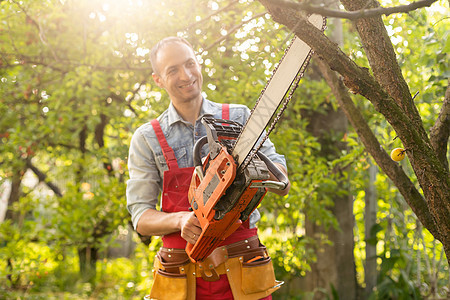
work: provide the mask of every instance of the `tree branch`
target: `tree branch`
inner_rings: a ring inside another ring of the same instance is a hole
[[[62,197],[62,193],[58,187],[53,183],[47,180],[47,175],[45,174],[32,164],[30,159],[27,159],[26,162],[27,167],[33,171],[36,175],[38,178],[39,182],[44,182],[58,197]]]
[[[430,213],[425,200],[398,163],[392,161],[375,136],[362,115],[358,109],[354,104],[342,80],[338,78],[337,74],[331,70],[327,64],[323,60],[318,60],[318,65],[321,72],[326,81],[331,88],[334,95],[339,104],[354,128],[366,149],[371,155],[379,166],[398,188],[401,193],[408,204],[425,227],[435,236],[441,236],[436,227],[436,221]]]
[[[221,42],[231,35],[231,34],[239,29],[245,24],[249,23],[252,20],[263,16],[268,13],[267,12],[263,12],[263,13],[258,14],[247,20],[240,23],[229,30],[226,35],[223,36],[218,39],[211,44],[202,49],[201,53],[198,54],[202,54]]]
[[[96,70],[105,71],[118,71],[123,70],[146,71],[150,70],[148,66],[142,67],[134,67],[130,66],[127,64],[124,66],[111,66],[92,64],[83,63],[67,60],[59,60],[58,63],[62,63],[61,64],[66,67],[69,66],[81,66],[90,67]],[[29,64],[40,65],[62,72],[68,72],[64,70],[59,68],[58,68],[51,64],[41,61],[32,60],[28,60],[22,56],[23,58],[23,62]]]
[[[416,9],[424,7],[428,7],[432,5],[432,4],[438,0],[420,0],[406,5],[402,5],[391,7],[380,7],[368,9],[363,9],[352,11],[345,11],[330,9],[324,6],[320,6],[310,5],[308,1],[306,2],[295,2],[287,0],[268,0],[271,4],[302,11],[309,13],[313,13],[322,15],[322,16],[338,18],[354,20],[364,18],[384,15],[388,16],[392,14],[399,13],[407,13]]]
[[[144,78],[139,84],[132,92],[132,95],[128,100],[124,98],[119,96],[115,93],[112,93],[108,96],[110,97],[121,102],[127,103],[128,108],[136,115],[138,115],[137,114],[136,110],[132,107],[131,102],[136,96],[138,93],[141,87],[146,83],[148,78],[151,76],[151,71],[149,74],[144,77]]]
[[[420,135],[423,140],[428,142],[428,136],[425,130],[418,110],[413,100],[407,83],[403,76],[402,71],[398,63],[396,54],[393,46],[381,17],[377,16],[372,18],[359,19],[354,21],[355,26],[361,39],[362,44],[375,78],[401,108],[406,115],[413,123],[413,125]],[[342,0],[341,2],[347,10],[352,11],[358,10],[367,7],[376,7],[379,3],[374,0]]]
[[[450,80],[449,78],[444,100],[440,113],[434,125],[430,131],[430,140],[433,147],[442,163],[446,166],[447,170],[449,170],[449,164],[447,158],[447,149],[450,133]]]
[[[207,21],[214,16],[226,11],[238,3],[239,3],[239,0],[233,0],[226,6],[216,11],[215,11],[202,19],[196,22],[190,24],[184,28],[176,31],[186,30],[190,30],[192,28],[198,28],[198,26],[206,21]]]
[[[68,67],[75,66],[82,66],[89,67],[96,70],[105,71],[120,71],[124,70],[137,71],[147,71],[151,69],[147,66],[140,67],[136,66],[131,66],[127,63],[123,63],[126,65],[120,65],[116,64],[112,65],[104,65],[83,63],[66,59],[60,59],[57,63],[61,65],[61,68],[52,63],[48,62],[49,58],[41,56],[37,57],[29,56],[22,54],[18,51],[18,49],[16,53],[12,53],[0,52],[3,57],[5,64],[0,65],[0,69],[5,69],[15,67],[19,67],[27,64],[43,66],[62,73],[68,73]],[[20,63],[16,63],[12,64],[6,60],[5,55],[9,55],[16,59],[20,59]]]
[[[100,123],[95,127],[94,136],[95,134],[95,139],[97,143],[100,148],[104,148],[105,144],[104,139],[104,135],[105,127],[107,126],[109,119],[104,113],[100,113]],[[108,173],[108,175],[111,175],[113,170],[112,169],[112,165],[108,157],[108,160],[103,160],[103,165],[106,170]]]
[[[22,5],[16,1],[12,0],[12,2],[18,6],[24,13],[27,19],[31,21],[32,25],[36,27],[38,31],[38,35],[42,44],[48,48],[56,61],[59,61],[59,58],[54,50],[48,43],[46,40],[41,24],[34,19]]]

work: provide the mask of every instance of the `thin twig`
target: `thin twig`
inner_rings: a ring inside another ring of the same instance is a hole
[[[322,16],[331,17],[354,20],[364,18],[384,15],[388,16],[392,14],[399,13],[407,13],[411,11],[415,10],[419,8],[431,6],[431,5],[438,0],[420,0],[406,5],[402,5],[391,7],[379,7],[368,9],[364,9],[353,11],[344,11],[326,8],[325,6],[318,6],[310,5],[309,3],[295,2],[287,0],[268,0],[273,4],[275,4],[283,7],[295,9],[308,12],[309,13],[314,13],[322,15]]]
[[[48,178],[46,174],[45,174],[32,164],[30,159],[27,159],[26,162],[28,168],[29,168],[35,173],[39,180],[39,182],[44,182],[57,196],[62,197],[62,193],[60,189],[53,183],[47,180]]]
[[[16,1],[12,0],[12,2],[18,6],[23,12],[25,14],[26,18],[30,20],[35,27],[36,27],[38,31],[38,35],[42,44],[48,48],[52,54],[52,55],[56,61],[59,61],[59,58],[54,50],[48,43],[45,38],[44,31],[40,23],[35,20],[22,5]]]
[[[184,28],[176,31],[190,30],[192,28],[197,28],[198,26],[199,25],[210,19],[214,16],[219,14],[229,9],[238,3],[239,3],[239,0],[233,0],[232,2],[223,8],[216,11],[203,18],[200,20],[190,24]]]
[[[241,28],[244,25],[255,19],[263,16],[267,14],[267,12],[263,12],[263,13],[258,14],[249,19],[244,21],[230,29],[227,33],[227,34],[218,39],[208,46],[204,48],[201,49],[203,50],[199,53],[200,55],[207,51],[224,40],[228,37],[234,32]]]

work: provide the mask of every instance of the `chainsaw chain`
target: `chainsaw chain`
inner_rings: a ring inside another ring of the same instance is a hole
[[[269,135],[273,130],[280,119],[298,86],[300,81],[304,74],[314,52],[313,50],[310,50],[304,62],[300,68],[294,80],[289,88],[289,93],[287,97],[283,100],[282,105],[276,116],[273,120],[265,135],[259,145],[253,149],[247,157],[242,164],[240,169],[242,173],[244,169],[245,169],[253,158],[262,147],[264,142],[268,139]],[[264,93],[277,70],[279,66],[287,54],[294,41],[295,37],[294,37],[282,57],[279,63],[275,68],[270,79],[268,81],[266,85],[263,89],[254,107],[251,111],[250,115],[252,114],[258,105],[261,100]],[[323,18],[323,22],[321,30],[324,31],[326,27],[326,18]],[[237,141],[241,136],[241,134],[244,130],[248,122],[248,118],[239,135]]]

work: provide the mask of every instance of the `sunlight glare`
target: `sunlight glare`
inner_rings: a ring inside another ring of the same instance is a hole
[[[138,47],[136,50],[136,54],[139,56],[143,57],[147,55],[149,52],[150,54],[150,49],[146,48]]]
[[[212,1],[208,4],[210,4],[211,11],[212,10],[214,11],[219,9],[219,7],[218,3]]]

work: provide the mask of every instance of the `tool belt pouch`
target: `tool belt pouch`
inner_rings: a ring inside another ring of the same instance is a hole
[[[243,293],[247,295],[266,291],[272,288],[277,285],[272,262],[270,257],[268,256],[260,259],[256,261],[251,262],[247,262],[241,261],[241,267],[242,289]]]
[[[186,300],[188,297],[188,280],[186,272],[189,268],[189,260],[180,262],[165,262],[160,251],[155,259],[153,274],[155,279],[150,293],[150,299],[169,300]]]
[[[233,294],[235,299],[248,300],[260,299],[268,296],[281,287],[282,282],[277,281],[275,277],[273,265],[270,257],[267,253],[265,246],[261,245],[248,251],[247,251],[241,255],[230,258],[226,263],[229,272],[227,274]]]

